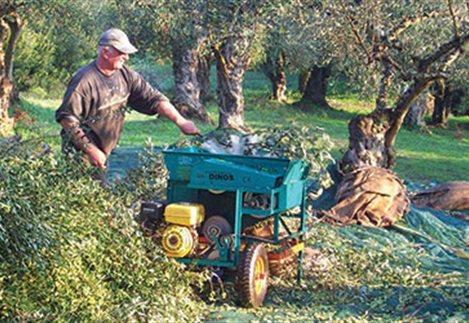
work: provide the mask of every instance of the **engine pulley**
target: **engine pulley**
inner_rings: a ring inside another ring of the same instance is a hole
[[[189,227],[176,225],[170,225],[163,231],[162,242],[162,246],[167,256],[177,258],[181,258],[187,256],[191,254],[195,248],[197,244],[197,240],[198,236],[196,231]]]

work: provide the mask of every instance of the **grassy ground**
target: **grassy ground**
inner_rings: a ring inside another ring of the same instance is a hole
[[[396,170],[403,178],[422,181],[430,181],[469,180],[469,117],[452,117],[448,129],[430,128],[426,131],[402,129],[398,136],[396,146],[398,154]],[[366,113],[372,109],[372,103],[358,98],[354,95],[333,95],[327,98],[334,110],[326,110],[313,106],[309,112],[302,111],[294,104],[299,98],[298,92],[290,91],[288,104],[281,104],[268,100],[269,85],[261,73],[248,72],[245,81],[246,125],[252,128],[269,126],[273,124],[292,124],[323,127],[337,145],[333,152],[336,158],[340,158],[347,147],[348,141],[347,122],[358,113]],[[164,119],[155,120],[155,118],[132,112],[128,117],[119,147],[142,146],[149,137],[155,145],[169,144],[182,137],[177,128],[170,122]],[[54,110],[60,105],[60,100],[40,99],[25,94],[22,107],[30,116],[38,121],[36,125],[50,134],[51,145],[58,146],[60,141],[58,137],[59,127],[54,120]],[[167,93],[171,89],[172,83],[169,71],[164,67],[159,70],[167,78],[158,85]],[[207,107],[213,119],[217,120],[218,116],[216,102],[210,102]],[[204,133],[214,129],[214,125],[199,125]],[[289,89],[296,89],[295,81],[291,76],[289,80]],[[19,130],[24,136],[28,136],[28,131]]]

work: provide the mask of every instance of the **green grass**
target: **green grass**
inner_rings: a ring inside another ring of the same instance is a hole
[[[280,124],[284,125],[295,124],[302,126],[317,126],[325,129],[336,144],[333,154],[338,160],[346,150],[348,143],[348,121],[357,114],[369,112],[373,107],[372,102],[360,99],[355,94],[335,94],[327,98],[334,110],[329,110],[313,107],[306,112],[294,104],[300,98],[290,77],[289,103],[282,104],[269,100],[269,85],[260,72],[247,72],[245,83],[245,113],[246,125],[251,128],[266,127]],[[406,179],[424,181],[434,180],[438,181],[469,180],[469,117],[452,117],[448,129],[430,128],[428,132],[412,131],[402,128],[397,138],[396,147],[398,154],[396,170],[400,176]],[[129,113],[119,147],[141,146],[150,138],[155,145],[170,144],[183,137],[174,124],[163,118],[156,118],[136,113]],[[46,99],[39,99],[27,95],[23,96],[22,108],[35,120],[36,131],[45,131],[49,136],[51,146],[58,147],[60,142],[59,133],[60,127],[54,120],[54,111],[60,104],[60,100]],[[218,120],[217,103],[213,101],[206,106],[213,120]],[[165,87],[173,82],[166,68],[157,70],[166,75]],[[215,125],[205,125],[198,123],[203,133],[215,129]],[[29,130],[20,125],[17,131],[27,138]],[[458,123],[460,131],[455,128]]]

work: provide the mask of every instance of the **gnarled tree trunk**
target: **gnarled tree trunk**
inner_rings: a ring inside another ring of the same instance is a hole
[[[330,75],[331,71],[331,67],[329,65],[321,67],[315,65],[310,69],[310,74],[303,93],[302,102],[305,103],[310,103],[326,107],[329,107],[326,98],[328,83],[328,79]]]
[[[175,84],[175,90],[176,94],[173,103],[178,110],[184,117],[191,118],[196,118],[204,122],[210,122],[210,119],[203,105],[200,100],[200,86],[197,78],[198,60],[198,51],[182,41],[174,40],[172,51],[173,57],[173,69]]]
[[[246,130],[244,123],[244,98],[242,88],[242,83],[244,74],[250,62],[250,58],[247,49],[250,43],[241,36],[235,37],[235,36],[230,37],[219,47],[214,47],[214,53],[217,65],[217,91],[219,103],[219,128],[230,128],[242,131]]]
[[[272,87],[271,99],[275,100],[279,102],[285,102],[287,98],[286,97],[286,85],[285,60],[285,54],[283,51],[279,51],[274,57],[273,53],[269,53],[266,60],[261,67],[263,72],[269,79],[271,81]]]
[[[14,119],[9,117],[8,112],[13,96],[12,95],[14,91],[13,76],[13,57],[14,49],[18,39],[22,24],[20,17],[16,12],[13,12],[5,16],[4,15],[0,16],[0,136],[8,136],[12,134]],[[5,47],[6,40],[8,42]]]
[[[197,81],[198,80],[200,88],[200,98],[203,103],[207,102],[212,99],[211,87],[210,80],[210,68],[212,57],[212,53],[203,56],[199,55],[198,58]]]
[[[429,79],[417,80],[405,91],[401,94],[393,108],[377,108],[371,113],[367,115],[357,116],[350,121],[348,126],[349,132],[349,147],[341,162],[341,167],[343,171],[348,172],[366,166],[374,166],[387,168],[391,168],[395,163],[396,153],[395,155],[394,144],[397,134],[403,123],[405,117],[411,104],[415,99],[429,84],[433,80]]]
[[[418,73],[412,76],[410,85],[398,98],[393,108],[388,108],[386,100],[390,82],[393,76],[392,69],[395,65],[388,59],[383,59],[387,56],[385,50],[380,54],[383,71],[375,110],[370,114],[353,118],[349,123],[349,147],[341,162],[341,168],[346,172],[366,166],[374,166],[390,168],[395,164],[395,155],[394,146],[395,140],[411,104],[431,83],[443,78],[445,74],[437,73],[429,73],[433,65],[440,65],[439,69],[444,70],[460,56],[464,45],[469,39],[469,33],[463,36],[454,38],[438,47],[430,54],[416,61],[416,69]]]

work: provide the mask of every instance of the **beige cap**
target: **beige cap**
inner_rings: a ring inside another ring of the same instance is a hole
[[[134,53],[138,51],[130,42],[126,34],[122,30],[115,28],[111,28],[102,33],[100,37],[98,45],[101,46],[112,46],[121,52],[128,54]]]

